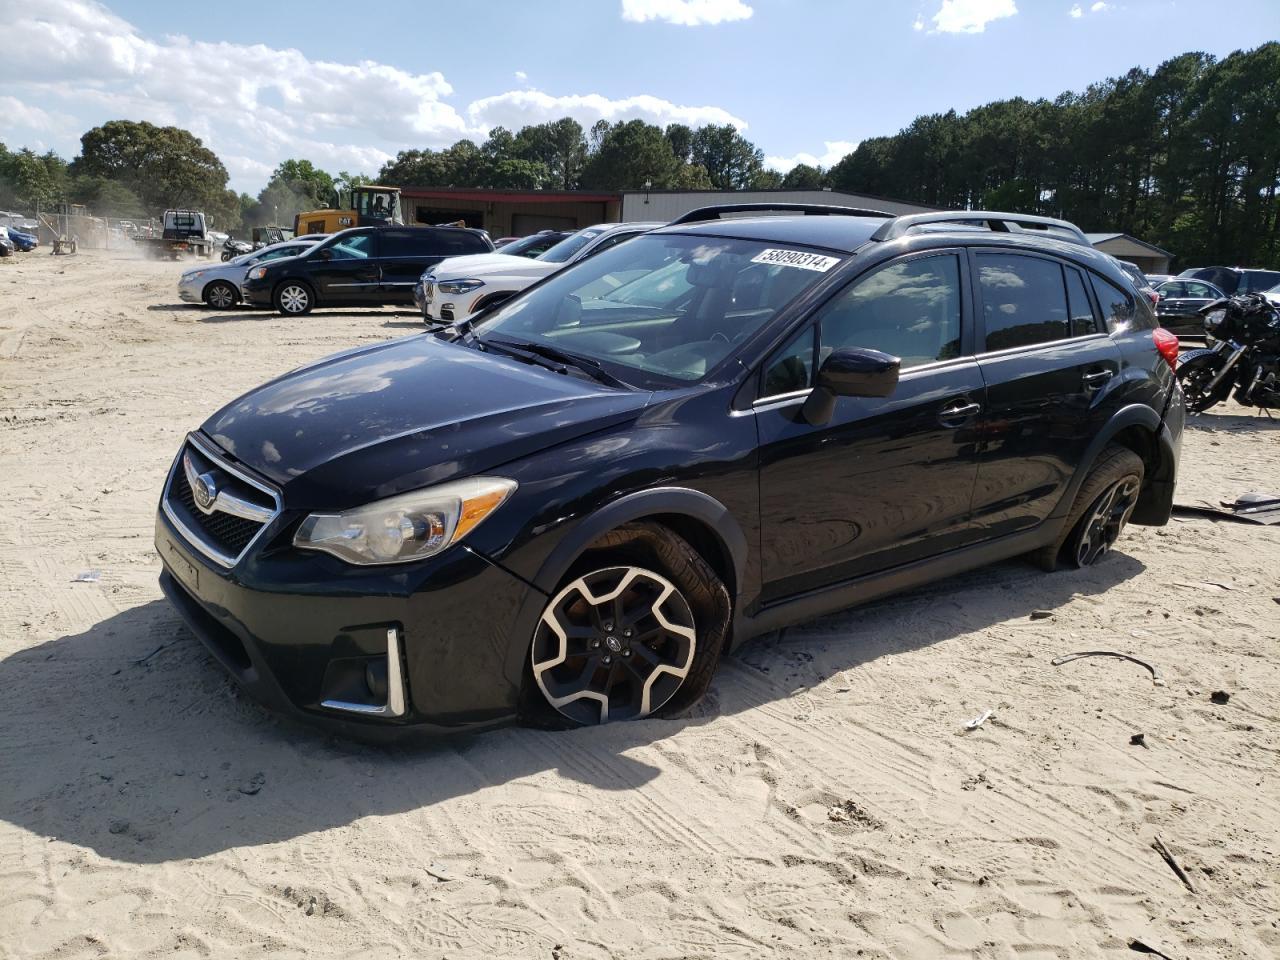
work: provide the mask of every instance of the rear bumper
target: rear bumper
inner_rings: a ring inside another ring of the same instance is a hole
[[[162,512],[158,512],[154,539],[164,567],[160,580],[162,590],[196,636],[249,695],[273,710],[361,739],[384,739],[412,733],[450,733],[496,726],[515,719],[522,676],[512,645],[524,645],[533,633],[521,613],[532,590],[523,581],[461,546],[418,564],[394,570],[350,567],[328,556],[270,547],[251,553],[231,570],[219,569],[188,545]],[[323,706],[326,700],[350,701],[351,679],[363,677],[366,663],[386,664],[388,629],[397,630],[407,697],[403,716],[371,717]]]

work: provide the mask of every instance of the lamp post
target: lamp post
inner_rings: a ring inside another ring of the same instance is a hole
[[[645,195],[644,204],[649,204],[649,192],[652,186],[652,182],[649,178],[644,183]]]

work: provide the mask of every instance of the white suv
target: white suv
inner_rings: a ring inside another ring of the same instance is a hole
[[[584,228],[569,236],[534,259],[501,253],[477,254],[445,259],[423,274],[414,292],[416,301],[422,310],[424,322],[429,324],[454,323],[506,300],[542,278],[618,244],[665,224],[655,222],[601,224]]]

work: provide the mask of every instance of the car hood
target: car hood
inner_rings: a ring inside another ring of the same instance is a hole
[[[492,468],[525,455],[635,418],[651,394],[612,388],[491,353],[484,353],[424,334],[340,354],[296,370],[247,393],[211,416],[201,430],[235,459],[281,487],[287,507],[301,509],[340,509]]]
[[[437,282],[445,280],[505,276],[541,278],[561,268],[564,264],[539,261],[521,256],[491,253],[448,258],[428,270],[428,274],[435,276]]]

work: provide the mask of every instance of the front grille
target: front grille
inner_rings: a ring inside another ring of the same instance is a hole
[[[263,524],[247,519],[216,511],[207,515],[196,507],[190,485],[184,473],[179,471],[173,482],[173,497],[182,507],[189,519],[201,529],[221,552],[230,556],[237,556],[243,551],[262,528]]]
[[[424,302],[430,303],[432,301],[435,282],[433,277],[423,279],[423,296]]]
[[[225,461],[208,443],[191,435],[170,472],[163,499],[163,510],[192,547],[224,566],[233,566],[256,538],[279,514],[279,497],[272,489]],[[204,491],[210,482],[218,497],[207,512],[198,507],[188,468]]]

